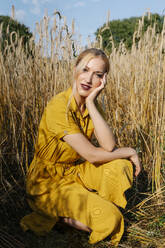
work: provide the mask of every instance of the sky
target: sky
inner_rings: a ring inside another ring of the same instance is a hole
[[[157,13],[161,15],[165,15],[165,0],[0,0],[0,15],[7,15],[11,16],[11,8],[13,4],[15,7],[15,18],[20,22],[26,25],[32,33],[35,29],[35,23],[40,21],[47,12],[50,18],[53,18],[53,14],[55,10],[59,11],[61,15],[66,17],[67,23],[70,28],[73,18],[75,22],[75,29],[77,34],[81,35],[83,44],[86,44],[87,38],[88,36],[92,40],[95,38],[94,34],[98,28],[102,26],[107,20],[108,10],[110,11],[110,21],[112,20],[128,18],[134,16],[143,16],[148,10],[152,13]]]

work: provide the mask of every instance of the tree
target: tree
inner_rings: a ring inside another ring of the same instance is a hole
[[[25,50],[26,46],[27,46],[29,51],[29,49],[28,44],[31,37],[32,37],[32,33],[29,30],[29,28],[10,17],[8,16],[2,16],[1,14],[0,19],[0,27],[1,25],[0,32],[0,43],[1,47],[0,48],[2,52],[4,52],[7,45],[8,47],[12,44],[10,43],[14,44],[14,47],[17,47],[18,43],[17,41],[18,38],[22,38],[22,44]]]
[[[153,26],[155,22],[156,26],[156,33],[160,33],[162,30],[164,17],[157,14],[150,14],[150,15],[142,17],[132,17],[127,19],[119,20],[115,20],[107,23],[109,24],[104,24],[101,28],[97,29],[96,33],[95,33],[97,41],[98,40],[102,39],[102,43],[103,49],[108,49],[106,50],[111,51],[112,45],[111,41],[113,40],[115,47],[119,46],[120,42],[124,42],[126,48],[131,48],[133,42],[133,38],[134,32],[138,29],[140,20],[144,20],[142,28],[142,34],[146,31],[149,26]]]

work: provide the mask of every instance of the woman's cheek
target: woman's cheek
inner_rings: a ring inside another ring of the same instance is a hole
[[[101,81],[100,81],[98,82],[97,82],[95,86],[96,88],[100,86],[101,85]]]

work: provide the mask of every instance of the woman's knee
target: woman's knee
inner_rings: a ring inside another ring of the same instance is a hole
[[[115,227],[116,226],[120,223],[123,217],[120,211],[117,206],[110,202],[98,196],[99,197],[97,197],[88,203],[91,205],[88,207],[88,213],[89,219],[88,226],[92,229],[94,228],[95,230],[98,229],[97,231],[109,228],[108,226],[110,225]]]
[[[108,176],[108,175],[112,175],[112,173],[116,174],[116,176],[122,175],[126,173],[127,175],[129,172],[130,176],[132,176],[133,170],[133,169],[132,165],[130,161],[125,159],[117,159],[112,161],[111,161],[103,165],[104,174]]]
[[[111,239],[111,242],[114,244],[118,244],[123,234],[124,230],[124,222],[123,217],[119,210],[118,210],[116,206],[114,206],[114,210],[112,206],[107,209],[106,210],[105,214],[101,215],[100,216],[100,220],[98,221],[96,221],[96,216],[92,216],[91,224],[90,228],[91,226],[92,231],[90,236],[89,243],[94,244],[110,235]]]

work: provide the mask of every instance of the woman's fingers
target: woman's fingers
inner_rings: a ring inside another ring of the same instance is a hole
[[[100,80],[101,83],[98,87],[94,89],[86,99],[86,102],[90,100],[90,101],[95,99],[99,94],[101,91],[105,86],[107,77],[107,73],[105,73],[101,81]]]
[[[136,167],[135,172],[135,176],[138,176],[141,170],[141,166],[139,165],[136,166],[135,164]]]
[[[101,84],[98,88],[97,86],[98,92],[105,87],[107,80],[107,73],[105,73],[102,80],[101,79]]]
[[[132,156],[131,155],[130,159],[135,166],[135,176],[138,176],[141,170],[141,165],[137,154],[136,154]]]
[[[107,73],[105,73],[103,77],[103,80],[102,81],[105,87],[107,80]]]

